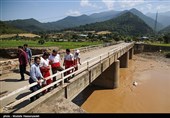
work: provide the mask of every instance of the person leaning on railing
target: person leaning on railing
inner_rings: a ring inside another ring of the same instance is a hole
[[[61,60],[60,54],[59,54],[57,50],[54,49],[52,52],[52,53],[49,57],[49,62],[51,65],[52,70],[52,74],[56,74],[58,72],[56,71],[60,71],[64,70],[61,66],[60,62]],[[56,77],[53,77],[53,82],[57,81],[56,80]],[[55,89],[57,86],[57,84],[55,84],[54,87]]]
[[[77,48],[77,50],[75,50],[74,55],[74,61],[75,71],[79,70],[78,69],[78,64],[82,65],[81,64],[80,59],[80,52]]]
[[[74,66],[74,56],[70,51],[70,49],[66,49],[66,54],[64,58],[64,60],[63,67],[64,65],[66,70],[67,69]],[[73,68],[72,70],[68,70],[68,71],[64,73],[64,76],[68,75],[74,71]],[[64,80],[66,81],[70,80],[68,79]]]
[[[31,91],[34,92],[40,89],[42,84],[41,81],[43,78],[44,80],[45,82],[45,80],[42,75],[40,69],[39,65],[40,63],[40,57],[35,57],[34,60],[34,64],[32,64],[30,70],[30,74],[29,83],[31,84],[35,82],[39,83],[38,84],[30,88]],[[38,93],[38,94],[30,98],[30,100],[31,102],[39,98],[40,97],[40,93]]]
[[[45,78],[50,76],[50,70],[49,59],[48,59],[50,54],[48,52],[44,52],[41,58],[40,59],[40,70],[44,78]],[[44,87],[47,85],[48,85],[52,83],[52,79],[51,78],[47,80],[44,82],[45,83],[41,85]],[[44,92],[43,90],[43,94],[44,94],[48,91],[45,90]],[[52,89],[50,88],[47,90],[49,91]]]

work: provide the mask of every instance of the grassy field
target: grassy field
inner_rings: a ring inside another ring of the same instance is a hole
[[[162,46],[166,46],[170,47],[170,44],[157,43],[151,43],[151,45]]]
[[[21,41],[10,40],[6,40],[4,41],[0,41],[0,48],[5,48],[16,47],[21,46],[26,43],[30,46],[28,47],[56,47],[54,46],[61,48],[59,49],[64,49],[68,48],[72,49],[76,48],[83,47],[91,45],[94,45],[101,44],[101,42],[44,42],[46,43],[42,45],[37,43],[39,42],[37,41],[23,41],[19,40]]]

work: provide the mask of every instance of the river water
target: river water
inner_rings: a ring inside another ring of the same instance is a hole
[[[106,89],[95,86],[90,86],[88,87],[81,93],[73,101],[73,102],[77,104],[86,111],[90,113],[170,113],[170,59],[163,58],[162,56],[149,53],[144,53],[146,54],[141,54],[135,55],[133,59],[129,61],[129,68],[123,69],[125,68],[120,68],[120,83],[118,88],[114,89]],[[133,86],[133,82],[137,82],[137,86]]]

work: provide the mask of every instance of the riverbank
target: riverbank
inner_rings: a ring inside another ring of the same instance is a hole
[[[162,53],[144,53],[140,54],[136,54],[133,59],[129,62],[129,68],[123,69],[125,68],[120,68],[120,84],[118,88],[116,89],[105,89],[93,86],[87,88],[86,90],[89,94],[90,93],[88,98],[86,98],[86,101],[80,105],[86,112],[93,113],[169,113],[170,111],[170,91],[169,93],[170,87],[170,59],[164,57]],[[137,86],[133,86],[133,82],[137,82]]]

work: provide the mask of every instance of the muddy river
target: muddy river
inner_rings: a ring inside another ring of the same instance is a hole
[[[146,53],[144,54],[138,54],[134,56],[132,60],[129,61],[129,68],[123,69],[125,68],[120,68],[120,83],[118,88],[114,89],[106,89],[95,86],[92,85],[88,87],[72,101],[75,103],[85,110],[86,111],[90,113],[170,113],[170,59],[167,59],[160,55],[158,54]],[[135,86],[133,85],[134,81],[136,83]]]

